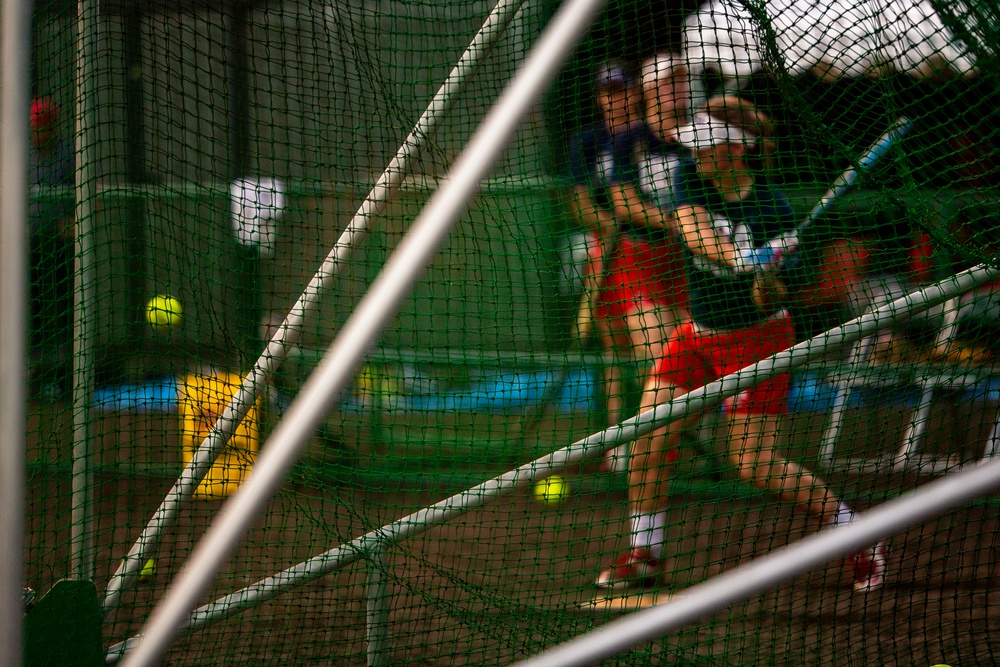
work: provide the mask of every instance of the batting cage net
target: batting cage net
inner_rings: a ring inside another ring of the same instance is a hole
[[[869,511],[990,465],[1000,446],[1000,300],[993,266],[1000,241],[996,3],[616,0],[589,11],[584,0],[260,2],[39,1],[34,7],[31,92],[25,626],[25,664],[309,665],[500,665],[524,660],[642,610],[696,598],[696,586],[823,533],[863,525]],[[991,665],[1000,660],[996,501],[979,493],[928,518],[899,513],[902,528],[839,552],[602,660],[627,665]],[[489,115],[558,18],[591,12],[597,17],[537,69],[551,77],[515,109]],[[404,269],[407,244],[431,239],[436,196],[480,166],[487,175],[439,242]],[[184,567],[267,474],[277,475],[243,525],[225,538],[220,571]],[[159,605],[182,593],[184,577],[204,575],[158,649],[138,657]],[[464,153],[480,129],[518,115],[516,129],[497,140],[497,157]],[[379,288],[398,291],[398,299],[364,300]]]

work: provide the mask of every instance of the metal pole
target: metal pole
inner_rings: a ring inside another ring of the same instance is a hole
[[[246,483],[226,504],[147,623],[140,645],[125,658],[128,667],[146,666],[159,659],[189,615],[197,599],[204,593],[281,481],[304,443],[350,380],[370,348],[460,216],[527,113],[564,62],[602,5],[602,0],[570,0],[558,10],[521,69],[499,99],[451,169],[441,188],[433,195],[346,324],[268,442]]]
[[[0,442],[0,665],[20,665],[22,660],[23,601],[22,596],[25,496],[25,384],[28,196],[29,74],[31,47],[31,2],[23,0],[3,0],[0,59],[0,260],[4,269],[0,273],[0,347],[0,428],[4,432]]]
[[[950,298],[1000,277],[1000,271],[980,265],[908,295],[739,371],[730,374],[703,387],[559,450],[407,516],[197,609],[184,624],[187,629],[200,627],[271,599],[293,588],[355,562],[371,551],[423,532],[452,518],[574,463],[604,452],[608,447],[628,441],[687,415],[717,404],[760,382],[823,357],[829,349],[867,337],[900,318],[943,302]],[[110,647],[107,662],[111,665],[140,642],[138,636]]]
[[[92,148],[98,144],[97,107],[99,93],[96,75],[99,53],[100,21],[98,0],[80,0],[78,8],[78,28],[79,34],[76,125],[76,197],[73,374],[73,457],[70,553],[72,577],[83,580],[94,580],[93,455],[90,434],[90,405],[94,387],[93,351],[94,347],[93,313],[95,301],[95,279],[93,230],[97,189],[97,160],[93,158]]]
[[[925,379],[919,383],[921,394],[918,404],[914,407],[910,421],[905,432],[902,445],[896,454],[894,463],[903,468],[909,467],[918,452],[920,443],[926,433],[928,420],[932,406],[936,388],[934,380]],[[960,306],[960,300],[957,296],[945,303],[942,327],[935,339],[934,344],[936,350],[946,349],[950,344],[958,328],[958,314]]]
[[[226,63],[228,126],[228,179],[230,183],[250,175],[251,140],[250,99],[250,77],[248,45],[248,21],[251,8],[246,4],[234,4],[226,15],[227,50]],[[263,294],[262,289],[263,259],[259,248],[252,244],[238,243],[236,247],[237,297],[237,347],[233,361],[238,361],[245,352],[260,350],[263,345],[260,329],[263,310]]]
[[[144,101],[142,39],[145,9],[134,5],[127,8],[122,18],[122,41],[124,76],[126,171],[127,183],[133,187],[148,183],[146,140],[147,119]],[[129,196],[125,198],[125,260],[127,274],[126,301],[127,305],[125,330],[129,339],[136,345],[140,345],[148,331],[144,313],[147,285],[148,262],[147,255],[149,251],[146,228],[147,195],[144,189],[142,196]]]
[[[105,615],[111,614],[118,605],[122,590],[134,582],[142,566],[154,552],[164,531],[172,525],[182,505],[187,502],[266,385],[268,377],[278,369],[300,336],[307,318],[315,312],[321,297],[333,284],[341,266],[365,238],[370,222],[382,214],[409,172],[411,162],[418,156],[428,138],[456,101],[471,75],[490,52],[525,0],[500,0],[490,15],[381,176],[248,375],[149,522],[108,584],[103,603]]]
[[[673,601],[630,615],[517,664],[523,667],[576,667],[595,664],[604,659],[687,625],[699,619],[848,553],[867,547],[884,538],[1000,488],[1000,460],[988,463],[943,477],[861,515],[855,521],[822,531],[679,593]]]

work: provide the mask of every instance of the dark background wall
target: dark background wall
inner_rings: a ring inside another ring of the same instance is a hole
[[[98,75],[98,143],[88,154],[101,176],[97,247],[100,272],[96,304],[101,339],[111,348],[153,350],[143,363],[160,358],[156,350],[195,349],[194,357],[242,363],[257,356],[256,321],[288,310],[491,9],[492,3],[357,1],[332,3],[285,2],[258,6],[106,4],[101,11]],[[558,248],[575,228],[559,205],[559,178],[567,170],[565,148],[573,134],[595,117],[591,72],[599,61],[616,56],[635,64],[658,51],[679,49],[681,19],[698,5],[692,0],[612,0],[516,137],[494,173],[496,179],[475,202],[384,338],[388,345],[534,350],[559,348],[573,296],[560,292]],[[883,120],[904,112],[919,120],[904,153],[887,161],[878,178],[903,188],[995,187],[991,158],[997,95],[992,75],[973,80],[918,82],[902,77],[824,83],[808,78],[778,82],[760,75],[742,91],[777,118],[779,131],[779,181],[800,192],[803,206],[884,129]],[[433,179],[446,171],[524,57],[556,3],[538,0],[527,4],[476,75],[416,166],[417,178],[349,264],[306,335],[307,344],[322,346],[332,338],[432,189]],[[40,4],[36,7],[33,90],[62,104],[62,134],[74,136],[76,22],[73,4]],[[237,244],[230,229],[227,184],[232,175],[277,177],[286,181],[290,195],[275,258],[257,263]],[[911,207],[883,200],[871,211],[831,216],[847,230],[862,229],[896,242],[900,258],[912,227],[923,222]],[[167,333],[150,331],[141,317],[148,296],[164,292],[177,295],[187,308],[182,326]]]

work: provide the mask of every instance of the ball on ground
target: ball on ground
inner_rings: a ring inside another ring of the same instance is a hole
[[[180,303],[176,298],[166,295],[155,295],[148,303],[146,309],[146,319],[153,328],[160,329],[170,328],[177,325],[180,321],[182,313],[182,308]]]
[[[536,500],[543,503],[550,504],[555,504],[560,502],[568,496],[569,492],[569,487],[566,481],[560,475],[552,475],[537,482],[534,487],[534,493]]]

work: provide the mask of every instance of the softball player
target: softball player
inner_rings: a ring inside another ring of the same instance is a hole
[[[773,241],[796,226],[796,220],[784,195],[761,174],[773,150],[771,121],[749,102],[732,95],[710,99],[690,124],[678,129],[678,141],[692,156],[682,164],[675,185],[676,215],[688,267],[692,322],[679,327],[666,345],[644,391],[643,410],[678,397],[721,376],[740,369],[794,344],[793,322],[783,306],[785,290]],[[744,479],[804,511],[819,524],[833,524],[853,520],[853,511],[810,471],[783,458],[776,450],[778,417],[785,412],[789,382],[786,374],[768,379],[725,403],[730,422],[726,454]],[[632,513],[631,547],[599,575],[597,585],[616,589],[655,581],[660,573],[664,538],[667,471],[679,441],[683,422],[698,418],[696,414],[635,440],[629,461],[629,497]],[[883,585],[886,569],[887,545],[883,542],[850,556],[855,589],[866,592]]]

